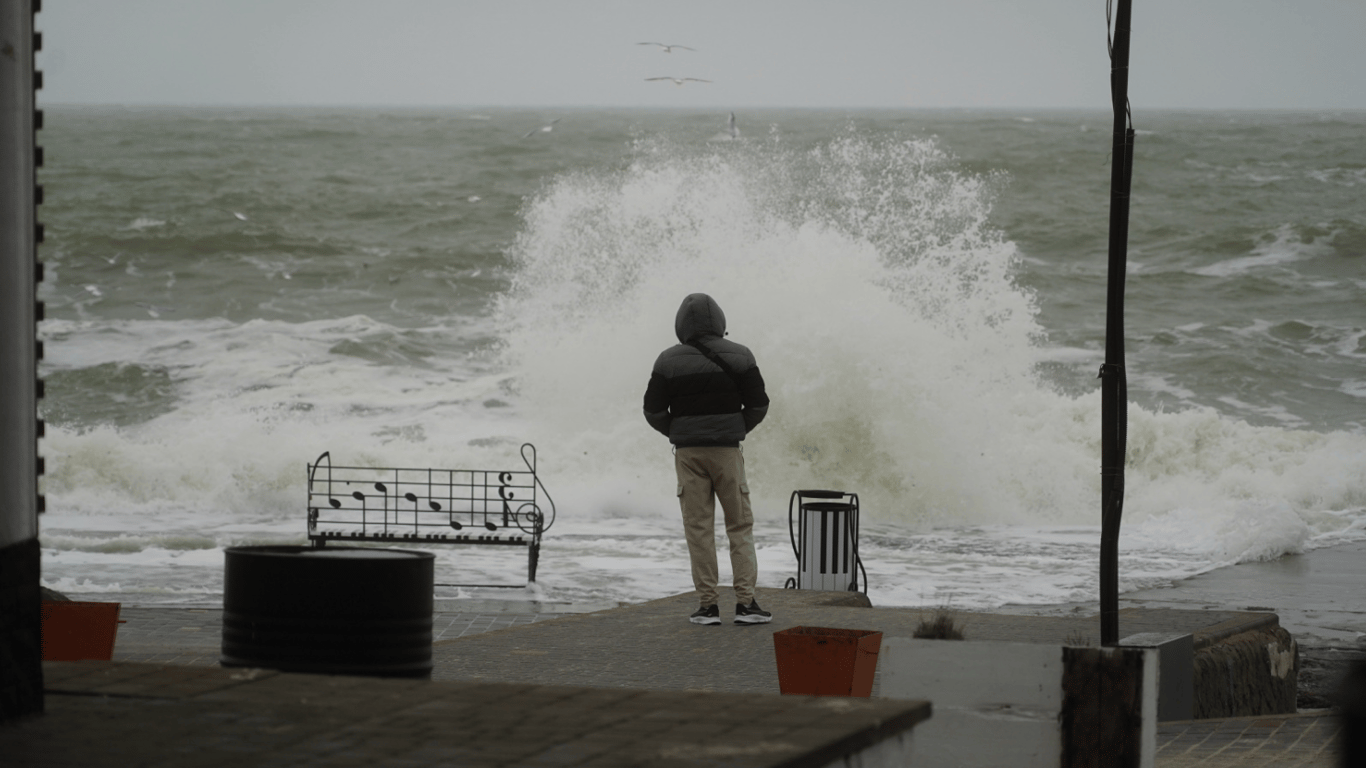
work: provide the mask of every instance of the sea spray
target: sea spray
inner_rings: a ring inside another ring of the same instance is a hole
[[[854,133],[804,152],[771,142],[696,151],[658,142],[642,143],[623,171],[562,175],[532,201],[512,253],[518,274],[499,308],[506,365],[513,371],[529,420],[556,428],[555,440],[583,459],[574,471],[610,477],[641,493],[670,487],[667,444],[640,419],[641,394],[653,358],[674,340],[673,315],[682,296],[694,291],[710,292],[726,311],[734,338],[754,348],[774,403],[767,422],[746,441],[752,488],[769,514],[797,487],[833,487],[858,491],[873,515],[916,525],[1016,521],[1073,513],[1092,480],[1063,468],[1045,493],[1029,480],[1058,457],[1038,449],[1038,413],[1055,411],[1064,400],[1041,385],[1034,372],[1034,340],[1040,335],[1030,295],[1013,283],[1015,251],[987,222],[994,180],[963,174],[934,142],[866,139]],[[1022,497],[1015,489],[1027,483],[1033,492]]]
[[[1038,364],[1053,354],[1035,320],[1033,296],[1017,284],[1018,253],[990,224],[990,199],[1008,179],[967,175],[935,141],[861,137],[855,130],[814,149],[794,150],[777,141],[692,149],[657,141],[640,142],[623,170],[566,174],[552,180],[525,208],[525,226],[510,252],[517,276],[496,310],[502,358],[521,397],[522,413],[564,451],[569,475],[585,479],[585,506],[667,511],[672,480],[667,444],[644,425],[639,406],[650,362],[672,339],[672,313],[687,292],[708,291],[725,307],[733,337],[755,350],[774,402],[768,419],[744,444],[759,515],[779,516],[793,488],[827,487],[859,492],[869,518],[924,530],[932,526],[1095,524],[1098,505],[1098,395],[1063,395],[1039,379]],[[1174,513],[1234,523],[1195,537],[1220,562],[1270,556],[1303,547],[1312,536],[1345,526],[1339,513],[1360,514],[1366,477],[1351,468],[1366,444],[1359,436],[1254,427],[1202,408],[1163,414],[1132,406],[1128,533],[1141,538],[1142,522]],[[1162,538],[1149,535],[1142,544],[1161,549]],[[1172,547],[1190,546],[1192,539],[1173,536]]]

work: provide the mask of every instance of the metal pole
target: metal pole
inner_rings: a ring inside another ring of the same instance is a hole
[[[40,156],[34,140],[41,117],[35,112],[34,89],[41,86],[41,75],[34,70],[34,52],[39,44],[32,23],[38,0],[0,0],[0,722],[43,710],[38,530],[38,474],[40,470],[36,442],[40,434],[36,406],[41,387],[37,380],[36,318],[41,310],[36,301],[36,244],[41,238],[36,220],[37,193],[35,171]]]
[[[1124,362],[1124,318],[1123,307],[1134,132],[1128,124],[1128,78],[1131,0],[1119,0],[1111,49],[1111,85],[1114,116],[1105,359],[1100,374],[1102,381],[1102,524],[1100,558],[1100,592],[1101,644],[1109,647],[1118,643],[1118,543],[1123,506],[1127,392]]]

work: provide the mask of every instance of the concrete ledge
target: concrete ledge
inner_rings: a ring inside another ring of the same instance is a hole
[[[1194,633],[1194,647],[1196,651],[1214,645],[1235,635],[1254,630],[1279,626],[1279,619],[1276,613],[1260,613],[1244,612],[1234,617],[1217,623]]]
[[[1288,631],[1275,624],[1273,615],[1273,624],[1231,635],[1197,650],[1194,659],[1194,717],[1200,719],[1295,713],[1299,663],[1298,646]]]

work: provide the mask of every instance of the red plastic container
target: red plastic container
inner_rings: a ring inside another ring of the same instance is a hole
[[[112,660],[121,603],[66,601],[43,601],[41,605],[42,659],[51,661],[94,660]]]
[[[882,636],[879,631],[799,626],[773,633],[781,694],[870,697]]]

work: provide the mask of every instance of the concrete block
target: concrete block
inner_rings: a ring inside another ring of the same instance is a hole
[[[1152,648],[1158,652],[1158,722],[1188,720],[1193,718],[1194,704],[1194,650],[1193,635],[1151,632],[1137,634],[1121,639],[1118,644],[1123,647]]]
[[[880,662],[882,669],[881,694],[889,698],[930,700],[935,715],[915,729],[913,765],[973,768],[992,766],[1028,767],[1082,764],[1099,751],[1111,766],[1152,766],[1156,748],[1158,652],[1148,648],[1075,649],[1036,644],[930,640],[895,637],[884,639]]]

